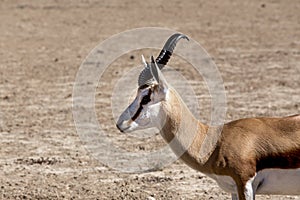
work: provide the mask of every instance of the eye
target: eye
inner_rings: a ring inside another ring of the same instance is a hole
[[[150,95],[149,94],[145,96],[144,96],[141,101],[141,105],[145,105],[151,101]]]

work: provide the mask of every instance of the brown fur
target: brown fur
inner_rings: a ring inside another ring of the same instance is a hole
[[[254,176],[256,172],[268,168],[280,168],[285,169],[300,168],[300,115],[291,116],[282,118],[250,118],[238,120],[225,124],[218,140],[208,151],[210,157],[203,162],[199,155],[200,147],[211,140],[204,140],[207,136],[209,127],[196,120],[179,96],[175,91],[170,90],[169,97],[162,105],[164,111],[167,117],[166,123],[161,132],[166,141],[173,144],[170,146],[177,155],[180,149],[186,147],[187,151],[181,155],[181,159],[191,167],[197,170],[207,174],[225,175],[230,176],[234,179],[238,187],[239,199],[245,199],[244,193],[244,188],[247,181]],[[197,130],[193,133],[191,130]],[[185,146],[190,143],[189,147]]]

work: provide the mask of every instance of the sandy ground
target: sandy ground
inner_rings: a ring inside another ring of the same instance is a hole
[[[76,74],[82,61],[97,44],[112,35],[132,28],[154,26],[170,28],[184,33],[196,40],[209,52],[218,66],[223,79],[226,90],[228,105],[226,121],[253,116],[282,116],[300,113],[300,84],[299,80],[300,66],[300,2],[292,0],[280,1],[275,0],[265,1],[236,1],[232,0],[216,1],[118,1],[69,0],[29,1],[1,0],[0,5],[0,180],[0,199],[145,199],[149,198],[162,199],[230,199],[229,195],[218,188],[214,181],[188,167],[182,161],[177,161],[169,166],[157,171],[145,173],[126,174],[106,167],[91,156],[84,147],[76,131],[72,114],[72,92]],[[142,139],[133,144],[130,137],[120,136],[114,125],[110,109],[105,107],[110,103],[112,85],[99,85],[96,97],[98,118],[100,122],[104,123],[111,138],[115,139],[115,144],[131,150],[147,151],[164,144],[159,136],[149,139]],[[110,68],[117,73],[107,73],[106,80],[116,80],[121,72],[140,63],[138,51],[118,59]],[[201,86],[196,93],[203,106],[200,117],[205,121],[209,119],[209,99],[202,95]],[[187,79],[194,80],[195,76],[182,68],[180,59],[175,59],[172,63],[178,71],[183,73]],[[300,196],[258,196],[258,199],[300,199]]]

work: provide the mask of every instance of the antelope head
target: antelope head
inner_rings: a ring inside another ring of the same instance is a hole
[[[130,132],[135,130],[148,128],[152,127],[156,127],[161,128],[164,122],[164,115],[161,111],[161,105],[164,100],[165,102],[169,89],[168,84],[161,72],[161,70],[167,63],[170,58],[177,43],[182,37],[188,40],[188,37],[182,34],[177,33],[171,36],[167,41],[160,53],[158,57],[155,59],[151,56],[151,63],[146,62],[142,55],[142,60],[144,67],[143,71],[139,74],[137,95],[133,101],[125,110],[118,119],[117,124],[117,128],[122,132]]]

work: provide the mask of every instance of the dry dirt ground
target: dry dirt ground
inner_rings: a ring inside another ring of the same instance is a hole
[[[196,40],[210,53],[217,65],[224,81],[228,103],[226,121],[253,116],[282,116],[300,113],[300,1],[292,0],[281,1],[277,0],[263,1],[256,0],[248,1],[227,0],[221,1],[150,1],[110,0],[96,1],[92,0],[64,1],[51,0],[45,1],[33,0],[29,1],[1,0],[0,5],[0,199],[152,199],[230,199],[229,195],[218,188],[215,182],[178,161],[158,171],[143,173],[127,174],[108,168],[89,155],[76,131],[72,114],[72,94],[75,77],[81,63],[91,50],[99,43],[112,35],[132,28],[153,26],[170,28],[184,33]],[[105,124],[110,137],[115,139],[115,144],[133,151],[147,151],[165,143],[156,135],[152,140],[121,136],[114,125],[109,106],[112,85],[98,87],[96,97],[97,116],[100,122]],[[110,68],[113,73],[106,73],[106,80],[116,80],[121,72],[140,63],[138,51],[121,57]],[[209,119],[209,99],[198,90],[197,94],[202,105],[201,116],[204,120]],[[171,64],[189,80],[195,79],[194,75],[184,70],[179,59],[174,59]],[[300,196],[258,196],[258,199],[300,199]]]

